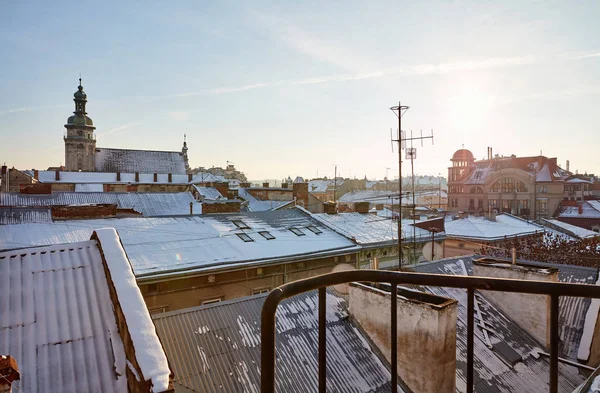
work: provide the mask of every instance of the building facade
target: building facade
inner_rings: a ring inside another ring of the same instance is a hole
[[[507,213],[531,219],[553,216],[565,196],[565,182],[571,173],[558,166],[556,158],[549,158],[544,156],[520,157],[513,156],[508,157],[492,156],[490,148],[488,152],[488,159],[475,161],[473,154],[468,149],[459,149],[451,158],[452,166],[448,168],[448,209],[473,213]]]

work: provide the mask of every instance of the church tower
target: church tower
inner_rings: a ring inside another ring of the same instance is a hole
[[[86,108],[87,96],[83,89],[80,77],[79,82],[78,91],[74,93],[75,110],[74,115],[69,117],[65,126],[67,132],[64,138],[65,146],[65,165],[66,171],[76,171],[91,172],[95,171],[95,160],[96,142],[94,132],[95,128],[92,119],[87,116]]]

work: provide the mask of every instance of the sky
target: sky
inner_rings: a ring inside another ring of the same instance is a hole
[[[433,142],[416,143],[415,174],[446,175],[452,154],[463,146],[482,159],[491,145],[494,154],[526,156],[543,154],[557,159],[562,167],[568,159],[572,170],[600,174],[598,110],[600,99],[600,1],[377,1],[282,2],[248,1],[51,1],[3,0],[0,5],[0,161],[21,169],[44,169],[64,163],[64,124],[75,108],[72,99],[81,73],[88,98],[87,111],[95,123],[98,147],[179,151],[186,133],[191,167],[225,166],[229,160],[251,179],[333,176],[336,164],[339,176],[375,179],[398,174],[398,152],[390,140],[390,130],[397,131],[398,120],[389,108],[399,102],[410,107],[402,119],[402,129],[413,136],[434,134]],[[409,161],[403,160],[403,174],[410,173]]]

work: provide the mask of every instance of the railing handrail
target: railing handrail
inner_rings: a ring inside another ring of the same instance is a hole
[[[557,392],[558,370],[558,300],[560,296],[596,298],[600,299],[600,286],[594,285],[481,277],[371,270],[356,270],[325,274],[281,285],[270,292],[263,305],[261,317],[261,393],[275,393],[275,322],[277,306],[285,299],[306,292],[319,289],[319,390],[325,392],[325,289],[330,286],[354,282],[392,283],[392,333],[395,329],[396,323],[395,312],[397,299],[395,295],[398,284],[460,288],[466,289],[468,293],[467,360],[467,393],[473,392],[473,298],[475,290],[485,290],[547,295],[551,297],[550,318],[551,322],[550,331],[551,344],[550,353],[550,393]],[[392,369],[392,391],[396,392],[396,348],[394,344],[396,335],[391,334],[392,350],[391,363]]]

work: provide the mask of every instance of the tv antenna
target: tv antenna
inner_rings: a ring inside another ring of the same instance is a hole
[[[433,129],[430,136],[423,136],[422,134],[418,137],[413,137],[412,132],[410,137],[406,137],[406,132],[402,130],[402,118],[409,108],[409,106],[402,105],[399,101],[398,106],[394,106],[390,108],[397,117],[398,119],[398,126],[396,138],[395,140],[390,129],[392,152],[394,143],[395,141],[397,144],[398,159],[399,191],[399,208],[398,231],[398,247],[399,257],[398,270],[401,271],[402,267],[403,254],[402,247],[402,185],[402,150],[406,149],[406,142],[411,141],[411,146],[410,150],[407,150],[407,159],[411,158],[411,166],[416,154],[416,148],[412,148],[412,141],[417,140],[421,140],[421,146],[423,146],[423,140],[427,139],[431,139],[433,145]],[[414,188],[414,170],[413,173],[413,224],[415,223]],[[416,230],[413,225],[413,245],[415,244],[415,237],[414,235]]]

